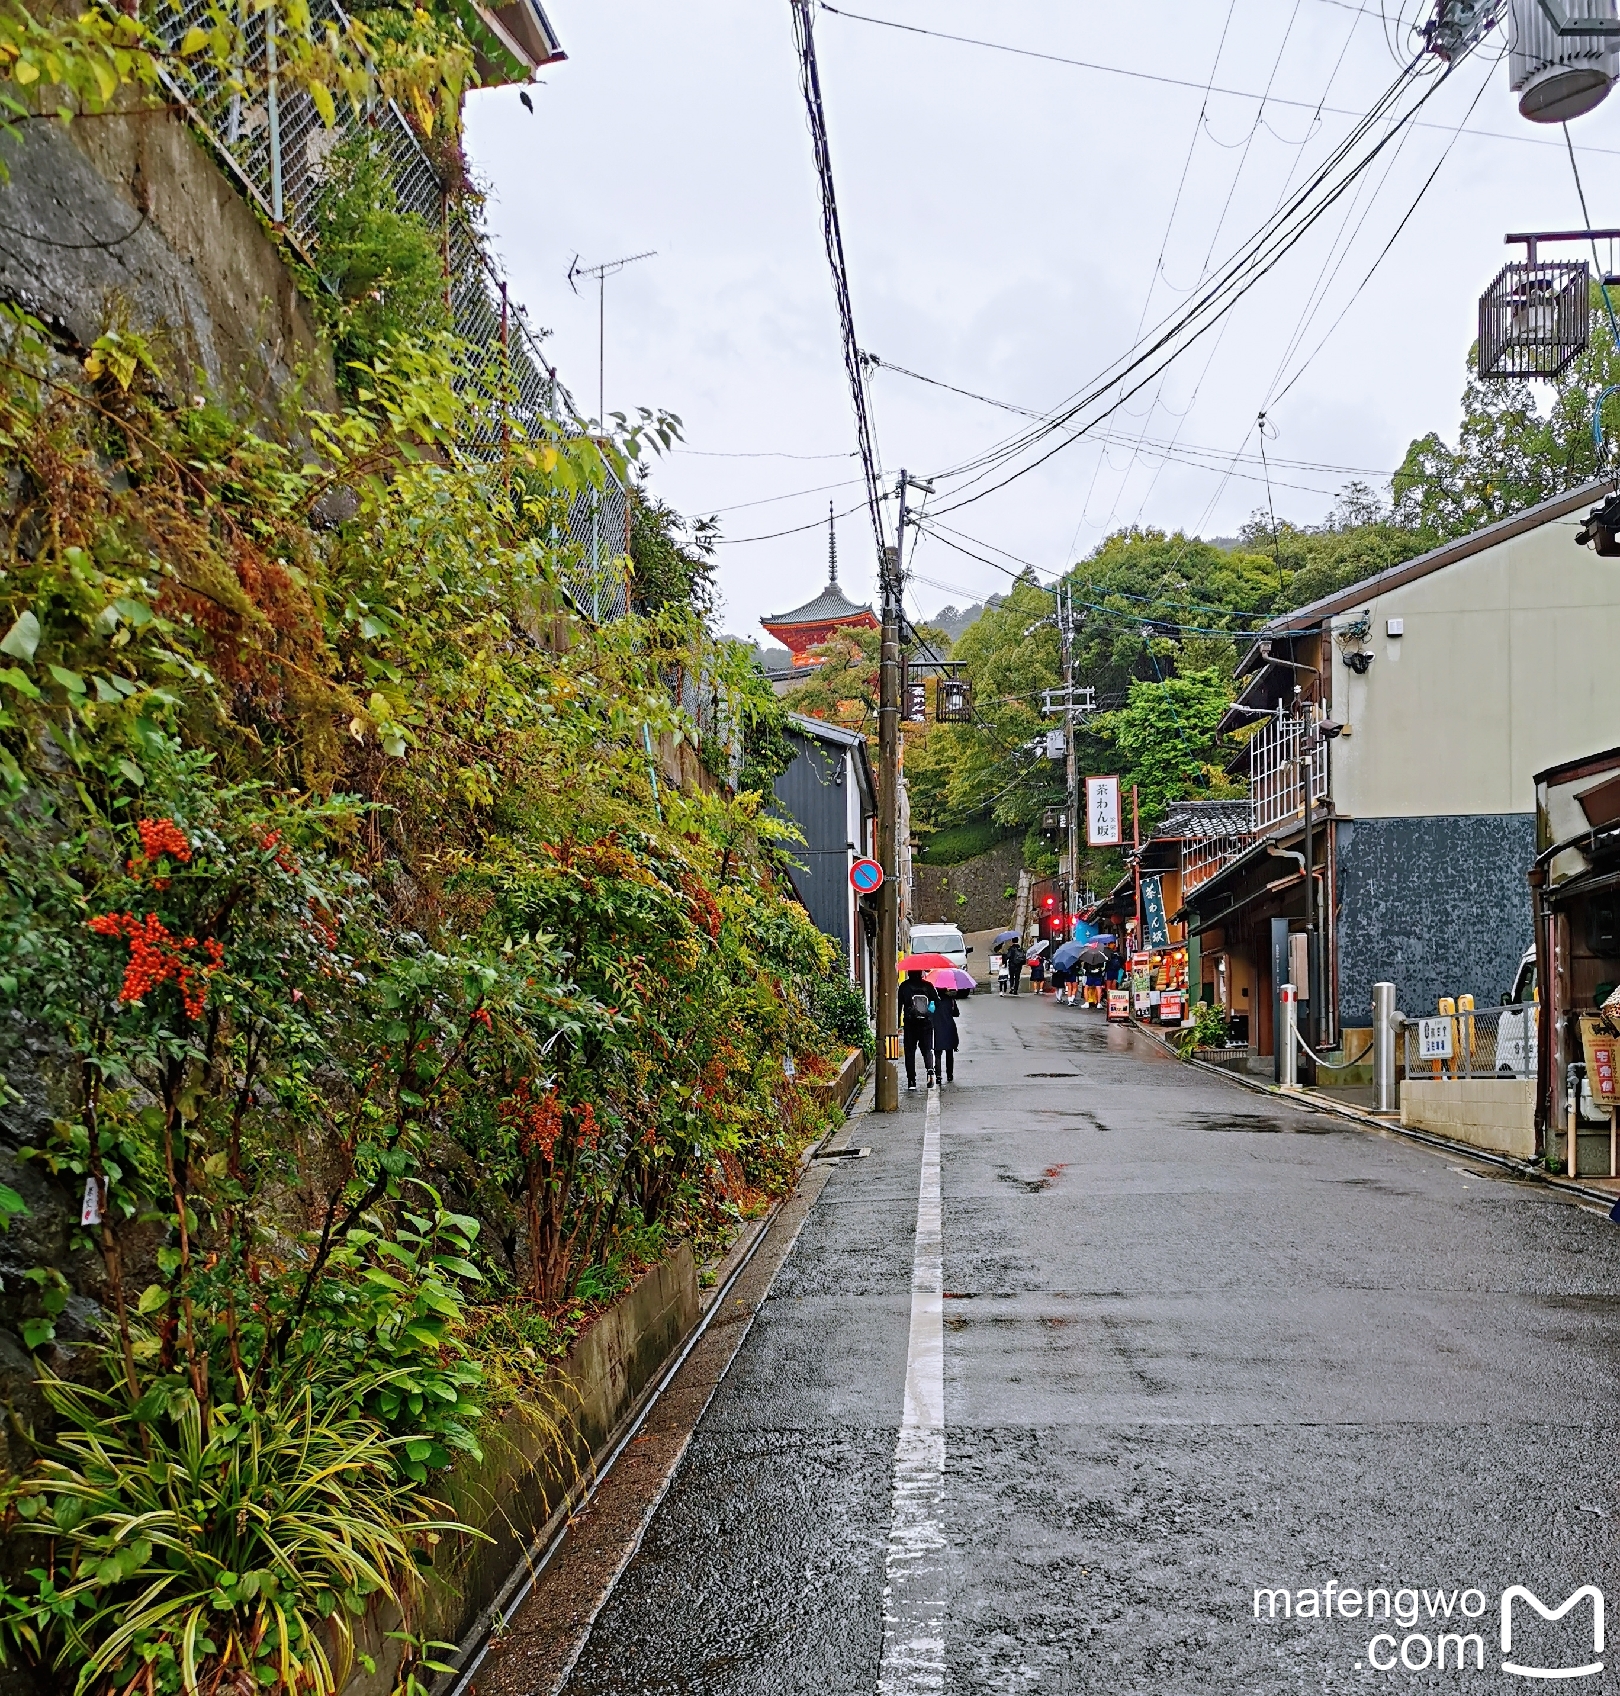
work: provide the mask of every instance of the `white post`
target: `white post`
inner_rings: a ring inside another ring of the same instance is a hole
[[[1298,1089],[1298,987],[1292,984],[1283,984],[1280,993],[1280,1028],[1277,1034],[1278,1052],[1280,1059],[1280,1087],[1284,1090]]]
[[[1374,1113],[1394,1114],[1397,1104],[1396,1027],[1395,984],[1381,981],[1372,986],[1372,1020]]]

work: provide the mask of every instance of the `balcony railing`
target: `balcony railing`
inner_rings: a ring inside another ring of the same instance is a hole
[[[1182,892],[1184,900],[1193,889],[1215,877],[1273,827],[1303,814],[1306,774],[1301,765],[1311,721],[1293,715],[1272,718],[1249,742],[1251,823],[1248,831],[1185,842],[1182,853]],[[1320,738],[1306,760],[1312,803],[1326,801],[1329,789],[1328,742]]]

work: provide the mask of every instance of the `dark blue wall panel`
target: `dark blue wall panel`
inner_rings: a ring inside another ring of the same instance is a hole
[[[787,849],[798,864],[791,874],[792,882],[817,928],[848,950],[850,904],[847,790],[845,786],[848,761],[845,748],[823,744],[791,728],[787,734],[799,752],[790,767],[776,778],[774,786],[779,811],[794,822],[806,838],[804,845],[793,844]]]
[[[1370,1023],[1371,985],[1378,980],[1396,984],[1398,1006],[1412,1015],[1433,1011],[1440,996],[1471,993],[1480,1007],[1494,1004],[1511,987],[1520,959],[1532,940],[1532,917],[1526,875],[1535,854],[1533,814],[1359,820],[1338,826],[1339,966],[1340,1021],[1348,1027]]]

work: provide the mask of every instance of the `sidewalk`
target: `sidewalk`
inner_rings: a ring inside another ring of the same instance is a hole
[[[1455,1155],[1486,1162],[1523,1179],[1540,1182],[1610,1208],[1620,1205],[1620,1179],[1581,1177],[1573,1179],[1549,1173],[1543,1167],[1401,1123],[1398,1116],[1382,1116],[1339,1099],[1323,1090],[1301,1086],[1290,1091],[1250,1075],[1182,1056],[1159,1030],[1132,1018],[1131,1025],[1182,1063],[1222,1078],[1252,1092],[1280,1097],[1331,1113],[1376,1130],[1397,1135]]]

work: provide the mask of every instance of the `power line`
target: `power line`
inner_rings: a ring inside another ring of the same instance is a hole
[[[792,10],[801,81],[820,192],[824,240],[839,315],[844,360],[856,425],[857,441],[866,487],[867,505],[880,561],[885,547],[877,457],[854,326],[845,255],[836,198],[814,40],[812,0],[793,0]]]
[[[820,529],[827,520],[818,517],[810,522],[776,532],[747,537],[731,538],[715,538],[714,546],[734,546],[771,540]],[[866,503],[862,502],[833,515],[834,519],[845,517],[861,510]]]
[[[848,11],[822,1],[820,10],[854,21],[1006,54],[1136,80],[1205,92],[1206,85],[1193,79],[1168,76],[1035,50]],[[1312,101],[1273,95],[1268,98],[1247,90],[1208,85],[1207,91],[1263,103],[1315,111]],[[1479,138],[1530,145],[1557,146],[1556,142],[1538,136],[1471,129],[1465,133]],[[1319,110],[1334,116],[1360,117],[1353,108],[1323,107]],[[1587,145],[1587,151],[1616,155],[1620,150]],[[1449,129],[1445,124],[1419,121],[1419,127]],[[1345,9],[1378,16],[1366,8],[1344,5]]]

